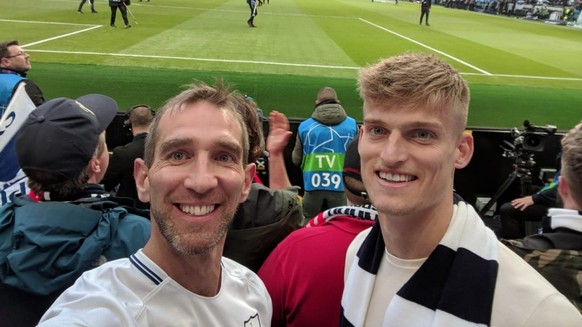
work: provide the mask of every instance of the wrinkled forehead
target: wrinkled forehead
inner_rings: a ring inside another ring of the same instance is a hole
[[[206,135],[211,130],[222,129],[228,131],[228,133],[236,138],[236,142],[243,148],[243,131],[239,117],[233,110],[203,101],[198,101],[193,103],[187,103],[169,109],[161,118],[158,127],[158,132],[159,140],[164,140],[170,138],[178,132],[184,130],[190,131],[193,129],[199,132],[200,136]],[[188,127],[187,130],[182,128]],[[185,135],[180,136],[185,138]]]

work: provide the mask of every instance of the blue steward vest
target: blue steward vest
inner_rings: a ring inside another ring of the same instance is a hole
[[[303,155],[301,167],[303,173],[304,187],[304,191],[330,191],[343,192],[344,190],[342,174],[345,154],[348,146],[357,133],[357,122],[352,117],[348,117],[343,121],[336,125],[329,125],[323,124],[312,118],[308,119],[300,124],[298,131],[303,147]]]

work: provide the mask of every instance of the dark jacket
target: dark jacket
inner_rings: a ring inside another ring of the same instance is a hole
[[[146,218],[128,213],[128,209],[120,206],[109,198],[89,197],[70,202],[51,201],[35,202],[26,195],[13,197],[13,202],[0,208],[0,316],[4,322],[10,322],[10,326],[34,326],[55,298],[68,287],[84,272],[105,262],[129,256],[145,245],[150,236],[150,222]]]
[[[301,226],[303,215],[301,204],[298,198],[298,188],[294,187],[282,190],[272,190],[261,184],[253,183],[250,193],[246,201],[239,206],[227,235],[223,255],[240,263],[252,270],[256,273],[272,250],[289,234]]]
[[[422,11],[426,11],[425,12],[430,10],[432,2],[432,0],[422,0],[421,5],[421,6]]]
[[[110,158],[109,166],[103,179],[102,183],[107,191],[113,191],[119,185],[115,195],[122,197],[133,198],[137,207],[144,209],[149,208],[149,204],[141,202],[138,197],[133,172],[135,158],[143,158],[144,154],[144,146],[147,133],[143,133],[135,136],[131,142],[125,145],[121,146],[115,148]]]

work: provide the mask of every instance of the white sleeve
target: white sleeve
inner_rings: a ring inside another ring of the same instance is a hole
[[[43,316],[40,321],[38,326],[44,327],[79,326],[105,327],[122,326],[139,326],[138,322],[131,314],[127,307],[122,304],[115,296],[101,285],[87,281],[84,274],[68,289],[60,295]]]

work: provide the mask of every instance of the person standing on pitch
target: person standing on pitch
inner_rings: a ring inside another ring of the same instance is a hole
[[[248,26],[251,27],[256,27],[254,24],[254,17],[258,15],[257,4],[257,0],[246,0],[250,8],[251,13],[250,17],[247,21]]]
[[[81,1],[78,8],[77,12],[80,14],[82,14],[82,8],[87,1],[88,0],[81,0]],[[93,13],[97,13],[97,12],[94,8],[94,0],[89,0],[90,5],[92,14]]]
[[[131,26],[128,19],[127,14],[127,5],[130,5],[130,0],[109,0],[109,5],[111,9],[111,11],[110,26],[114,28],[117,26],[115,24],[117,8],[121,13],[125,24],[125,28],[130,28]]]
[[[426,26],[430,26],[429,21],[428,23],[431,4],[432,0],[422,0],[421,3],[421,8],[420,25],[422,25],[422,21],[424,16],[426,15],[426,17],[425,22]]]

